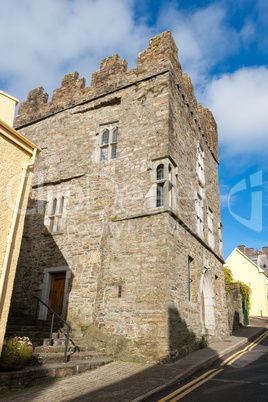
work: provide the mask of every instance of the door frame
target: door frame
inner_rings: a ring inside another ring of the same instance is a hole
[[[215,296],[214,292],[213,285],[209,271],[211,271],[207,268],[204,268],[201,279],[200,288],[200,317],[202,328],[202,334],[214,335],[215,328],[216,324],[215,319]],[[202,293],[203,295],[203,304],[202,301]]]
[[[67,311],[69,296],[69,285],[71,277],[71,267],[67,266],[63,266],[61,267],[52,267],[44,269],[44,276],[43,283],[38,287],[41,291],[41,298],[44,303],[48,304],[51,284],[51,277],[53,273],[62,272],[66,272],[63,303],[61,316],[65,319],[67,315]],[[40,306],[38,318],[40,320],[46,320],[48,311],[44,305],[40,303]]]

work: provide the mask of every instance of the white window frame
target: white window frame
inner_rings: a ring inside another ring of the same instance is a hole
[[[118,133],[118,123],[108,123],[110,124],[105,124],[100,126],[99,129],[99,161],[101,162],[110,161],[116,159],[117,155]],[[104,134],[108,131],[108,132],[109,137],[107,142],[103,143],[103,138]],[[107,150],[107,154],[106,158],[102,159],[104,149],[105,150]],[[116,140],[114,137],[114,132],[117,131]],[[115,148],[115,157],[114,154],[113,152]]]

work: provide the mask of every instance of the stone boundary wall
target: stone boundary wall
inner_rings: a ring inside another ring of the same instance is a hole
[[[179,77],[178,90],[188,108],[189,114],[196,130],[199,130],[205,138],[208,146],[215,159],[219,164],[217,125],[211,112],[200,104],[197,103],[194,93],[194,87],[189,76],[183,73],[178,58],[178,49],[169,30],[150,39],[148,48],[138,54],[137,61],[137,67],[131,70],[127,71],[127,61],[123,59],[121,61],[118,53],[101,61],[100,69],[96,71],[92,74],[91,86],[87,87],[85,78],[79,78],[78,71],[64,76],[62,80],[61,87],[54,90],[51,101],[48,103],[48,94],[44,92],[44,87],[39,87],[29,92],[26,101],[20,104],[17,117],[15,121],[15,127],[19,129],[41,119],[46,118],[63,110],[82,104],[90,102],[102,96],[132,85],[136,85],[140,82],[151,78],[164,72],[169,71]]]
[[[236,330],[240,328],[240,327],[244,322],[242,304],[242,296],[240,290],[240,285],[237,283],[230,285],[231,289],[229,293],[226,294],[226,298],[228,313],[228,320],[230,333],[232,333]]]

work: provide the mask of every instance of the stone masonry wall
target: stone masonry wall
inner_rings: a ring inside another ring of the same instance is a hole
[[[228,315],[229,329],[230,333],[233,333],[234,331],[239,329],[242,324],[243,326],[244,320],[244,316],[243,312],[242,303],[243,302],[241,293],[240,288],[240,284],[232,284],[231,288],[229,292],[226,296],[227,301]]]
[[[75,73],[63,77],[61,88],[54,91],[51,102],[47,103],[47,96],[41,87],[30,92],[27,100],[20,107],[16,123],[17,128],[32,141],[38,142],[43,151],[37,160],[13,298],[13,311],[20,305],[26,313],[34,314],[33,295],[45,296],[44,274],[48,269],[65,269],[71,272],[68,282],[67,319],[76,328],[94,325],[107,334],[125,337],[137,341],[142,355],[154,359],[179,357],[215,338],[220,338],[228,334],[228,325],[218,227],[220,218],[217,166],[218,161],[217,130],[212,114],[197,103],[190,78],[182,72],[177,56],[177,48],[169,31],[150,39],[149,48],[139,54],[136,68],[127,72],[127,63],[116,55],[102,61],[100,70],[93,74],[91,86],[86,88],[84,80]],[[197,172],[197,148],[199,142],[204,152],[205,184],[203,192],[204,214],[202,235],[197,234],[196,201],[199,184]],[[110,124],[118,124],[117,158],[100,162],[101,128]],[[49,227],[53,200],[64,198],[64,208],[60,230],[51,234]],[[156,168],[160,164],[165,167],[163,206],[156,207]],[[214,246],[209,245],[207,215],[208,206],[213,212],[213,231]],[[189,256],[191,260],[191,300],[189,300],[189,285],[188,268]]]

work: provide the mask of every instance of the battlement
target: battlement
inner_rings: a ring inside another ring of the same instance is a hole
[[[149,40],[149,47],[138,55],[137,63],[137,67],[127,72],[127,61],[123,59],[121,61],[118,53],[101,61],[100,69],[96,71],[92,74],[92,79],[91,86],[85,87],[86,82],[84,78],[79,79],[79,74],[76,72],[64,76],[62,80],[61,87],[53,91],[52,99],[48,103],[48,94],[44,92],[43,86],[29,92],[28,96],[26,101],[20,105],[15,123],[17,128],[60,111],[66,108],[104,94],[135,82],[144,78],[150,75],[156,74],[166,69],[170,69],[171,65],[182,74],[180,66],[178,62],[178,50],[169,30]]]
[[[120,56],[117,54],[112,56],[101,61],[100,70],[98,70],[92,74],[92,77],[91,86],[95,88],[99,86],[104,85],[107,80],[112,77],[116,77],[118,75],[124,74],[127,70],[127,61],[124,59],[120,60]]]
[[[60,88],[54,89],[51,101],[48,103],[48,94],[44,92],[43,87],[36,88],[28,93],[27,100],[20,105],[14,127],[19,128],[40,119],[45,118],[67,108],[83,103],[130,85],[133,85],[142,80],[166,71],[173,71],[185,102],[186,102],[190,112],[196,116],[212,152],[218,161],[218,146],[217,127],[212,114],[208,109],[204,109],[202,105],[198,105],[194,92],[194,87],[188,74],[182,74],[182,70],[178,58],[178,48],[169,30],[150,39],[148,48],[139,53],[137,59],[137,65],[134,69],[127,71],[127,61],[124,59],[120,60],[120,56],[116,54],[101,61],[100,68],[92,74],[91,86],[87,87],[85,78],[79,78],[78,72],[71,73],[63,77]]]
[[[212,152],[217,161],[219,160],[218,147],[218,140],[217,125],[214,118],[212,113],[209,109],[205,108],[200,104],[198,106],[198,117],[202,128],[204,132],[205,137]]]

